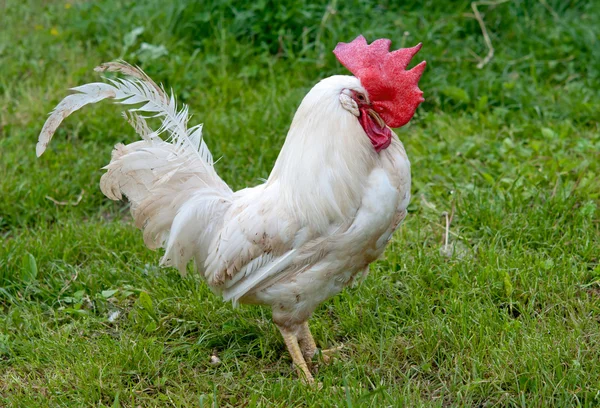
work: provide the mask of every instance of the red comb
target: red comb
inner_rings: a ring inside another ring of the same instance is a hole
[[[426,65],[425,60],[408,71],[405,69],[413,57],[421,49],[421,44],[411,48],[405,48],[390,52],[391,39],[379,39],[368,45],[366,40],[362,35],[349,43],[338,43],[333,52],[341,63],[360,80],[363,87],[367,90],[370,99],[375,110],[390,127],[399,127],[405,125],[411,119],[420,103],[424,101],[421,90],[417,86]]]

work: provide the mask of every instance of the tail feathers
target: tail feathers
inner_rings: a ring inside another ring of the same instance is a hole
[[[197,125],[188,129],[189,116],[187,107],[184,103],[179,110],[173,94],[169,95],[140,69],[121,61],[103,64],[95,69],[99,72],[118,72],[126,74],[129,78],[108,79],[109,83],[90,83],[71,89],[79,93],[65,97],[54,109],[46,121],[40,133],[36,149],[38,157],[44,153],[57,128],[67,116],[88,104],[95,103],[108,98],[113,99],[124,105],[142,105],[141,107],[128,109],[127,119],[144,140],[156,138],[165,131],[168,135],[166,139],[176,147],[178,152],[192,153],[198,156],[201,160],[200,164],[212,171],[213,158],[202,137],[202,125]],[[136,112],[145,112],[156,118],[162,119],[162,124],[156,132],[151,132],[147,125],[143,116],[138,116]]]
[[[203,191],[186,200],[177,213],[172,223],[165,249],[165,254],[161,261],[162,265],[175,267],[184,275],[190,259],[194,258],[197,267],[204,276],[204,263],[208,256],[208,250],[212,241],[222,228],[225,213],[231,204],[231,199],[220,191],[212,189]]]
[[[42,155],[46,149],[54,133],[65,118],[75,111],[80,109],[87,104],[99,102],[104,99],[117,97],[118,92],[115,88],[108,84],[102,83],[92,83],[72,89],[82,93],[67,96],[56,106],[46,121],[39,136],[38,142],[36,146],[36,154],[38,157]]]
[[[199,267],[203,267],[210,242],[220,228],[224,213],[230,205],[232,192],[221,179],[215,180],[210,173],[205,173],[201,166],[194,165],[198,157],[178,155],[176,147],[166,142],[139,141],[126,146],[117,144],[113,152],[113,158],[101,180],[100,185],[102,192],[109,198],[116,200],[126,196],[131,203],[131,212],[137,227],[143,230],[144,242],[151,249],[166,248],[161,264],[178,268],[181,273],[185,275],[187,263],[194,257]]]
[[[124,112],[126,119],[140,136],[142,140],[128,145],[117,144],[100,183],[101,190],[109,199],[118,200],[125,196],[130,200],[132,214],[137,226],[144,231],[144,241],[149,248],[165,247],[166,251],[162,261],[163,265],[176,266],[183,274],[190,259],[195,258],[199,267],[203,268],[210,242],[218,232],[223,221],[223,214],[230,206],[232,191],[214,170],[212,156],[202,137],[202,124],[188,128],[189,115],[187,106],[183,105],[178,109],[174,96],[169,95],[140,69],[121,61],[103,64],[95,69],[99,72],[119,72],[129,78],[108,79],[108,83],[91,83],[72,89],[78,93],[65,97],[51,113],[40,132],[36,152],[38,156],[43,154],[57,128],[66,117],[86,105],[106,99],[112,99],[124,105],[135,105]],[[156,130],[152,130],[145,121],[148,117],[161,119],[163,124]],[[138,112],[144,112],[150,116],[144,117]],[[161,139],[162,134],[168,135]]]

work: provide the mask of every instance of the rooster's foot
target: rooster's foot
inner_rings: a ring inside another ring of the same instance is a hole
[[[317,350],[316,355],[320,357],[324,364],[330,364],[333,360],[333,358],[337,356],[342,349],[344,348],[344,344],[342,342],[341,344],[335,347],[327,349]]]

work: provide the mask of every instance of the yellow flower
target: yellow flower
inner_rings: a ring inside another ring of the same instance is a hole
[[[72,5],[70,4],[72,3],[66,3],[64,7],[66,8],[64,9],[70,9]]]
[[[57,36],[59,35],[59,31],[54,27],[52,29],[51,27],[50,34],[53,36]]]

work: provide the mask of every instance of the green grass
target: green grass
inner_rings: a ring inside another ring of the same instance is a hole
[[[496,52],[492,61],[481,70],[475,65],[488,51],[468,1],[254,1],[243,7],[238,1],[170,2],[8,0],[1,5],[0,56],[0,406],[375,406],[596,406],[600,404],[600,131],[600,9],[594,1],[512,1],[492,7],[479,6]],[[44,157],[35,159],[35,144],[45,116],[71,87],[97,79],[92,67],[120,57],[142,66],[153,78],[172,88],[205,126],[205,138],[218,161],[217,171],[235,189],[256,184],[268,175],[281,146],[293,114],[303,95],[321,78],[345,71],[330,52],[338,41],[349,41],[361,32],[369,39],[389,37],[396,47],[425,43],[419,56],[429,62],[421,83],[426,99],[411,124],[399,130],[413,164],[413,199],[407,220],[364,284],[346,291],[320,306],[310,323],[321,347],[346,344],[340,358],[316,374],[324,388],[317,392],[300,385],[268,309],[253,307],[232,308],[213,295],[199,279],[156,267],[161,254],[147,250],[129,218],[127,204],[107,201],[99,191],[98,181],[115,143],[136,140],[113,104],[87,108],[66,120]],[[450,244],[455,248],[451,256],[443,255],[444,212],[452,214]],[[57,205],[47,198],[74,203],[83,194],[78,205]],[[214,351],[223,362],[216,367],[209,363]],[[113,323],[108,318],[115,310],[121,313]]]

